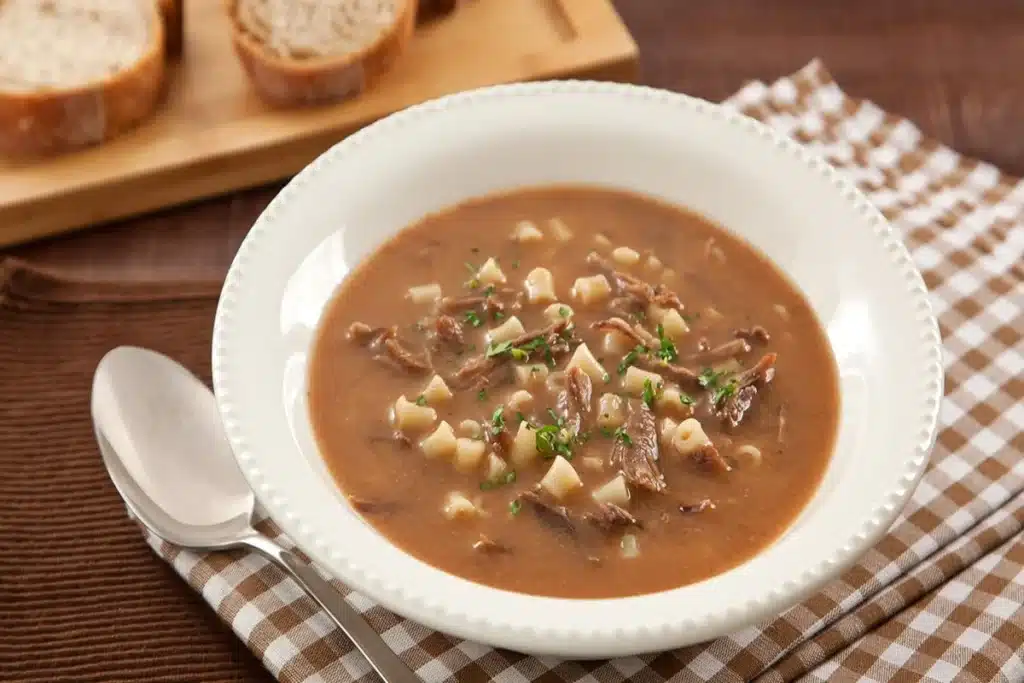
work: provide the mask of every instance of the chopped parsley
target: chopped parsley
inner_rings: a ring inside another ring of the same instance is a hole
[[[479,401],[483,401],[487,399],[487,394],[486,389],[482,389],[478,391],[477,397]]]
[[[564,318],[568,318],[571,312],[569,308],[565,306],[560,306],[558,310],[559,315]]]
[[[479,488],[485,491],[490,490],[513,483],[516,481],[517,476],[515,470],[510,470],[505,473],[495,478],[486,480],[480,483]]]
[[[691,406],[695,404],[696,400],[688,394],[680,391],[679,394],[679,399],[682,404],[687,406]]]
[[[511,348],[509,352],[512,358],[518,361],[525,361],[529,358],[529,353],[523,349],[517,348]]]
[[[676,348],[673,342],[665,336],[663,325],[659,323],[656,328],[657,333],[659,340],[659,348],[656,354],[659,358],[667,362],[673,362],[678,356]]]
[[[613,433],[613,438],[628,447],[632,447],[633,443],[632,439],[627,432],[625,428],[620,426]]]
[[[517,411],[516,416],[517,420],[521,423],[523,422],[527,422],[527,418],[526,417],[521,411]]]
[[[517,499],[509,502],[509,510],[510,514],[514,515],[518,515],[520,511],[522,506],[521,502]]]
[[[491,284],[486,287],[483,291],[483,295],[486,297],[490,297],[495,293],[496,289],[495,285]]]
[[[479,327],[482,325],[482,321],[479,315],[474,311],[467,311],[465,314],[465,321],[473,327]]]
[[[492,414],[491,419],[492,429],[494,433],[499,433],[505,430],[504,406],[498,406]]]
[[[499,311],[494,311],[493,316],[494,320],[499,321],[505,318],[505,314],[503,312]]]
[[[642,400],[649,408],[653,408],[654,403],[661,392],[663,388],[663,383],[660,382],[655,386],[649,378],[644,380],[644,386],[642,394]]]
[[[734,378],[730,378],[724,381],[723,379],[727,373],[724,371],[717,371],[712,368],[705,368],[698,377],[698,383],[704,388],[710,390],[712,404],[717,405],[732,396],[737,391],[738,381]]]
[[[738,382],[734,379],[729,379],[726,383],[715,388],[712,393],[712,403],[717,406],[718,405],[733,395],[737,391]]]
[[[502,342],[489,344],[485,352],[485,357],[494,357],[502,355],[511,351],[513,347],[512,346],[511,341],[504,341]]]
[[[418,406],[427,406],[427,400],[425,395],[421,394],[415,399],[415,404]]]
[[[629,367],[634,364],[640,355],[647,352],[648,350],[646,346],[638,344],[623,357],[617,368],[618,374],[624,374]]]
[[[698,376],[698,382],[702,388],[713,389],[717,386],[724,372],[715,371],[714,369],[709,367],[704,369]]]

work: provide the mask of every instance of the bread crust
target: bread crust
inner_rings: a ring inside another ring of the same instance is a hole
[[[184,37],[184,0],[159,0],[159,6],[164,25],[166,51],[167,57],[178,57],[182,53]]]
[[[152,3],[151,29],[153,38],[143,56],[128,68],[108,78],[72,88],[17,93],[0,91],[0,154],[16,157],[40,156],[66,152],[105,141],[135,126],[152,113],[161,96],[165,74],[165,31],[156,4]]]
[[[232,28],[232,37],[236,53],[256,92],[263,101],[275,107],[290,107],[338,102],[357,95],[372,85],[387,71],[406,48],[415,29],[418,0],[400,0],[395,21],[372,43],[355,52],[337,56],[305,59],[286,59],[271,53],[239,23],[237,16],[237,0],[225,0]]]

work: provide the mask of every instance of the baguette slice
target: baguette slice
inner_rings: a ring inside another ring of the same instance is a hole
[[[20,157],[59,153],[102,142],[132,127],[151,114],[159,99],[164,79],[165,34],[155,0],[0,0],[0,154]]]
[[[257,94],[272,106],[286,107],[337,102],[359,94],[383,75],[404,51],[412,35],[416,20],[417,0],[227,0],[236,52]]]

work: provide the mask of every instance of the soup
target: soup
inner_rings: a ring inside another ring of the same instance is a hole
[[[387,242],[349,275],[323,314],[309,369],[309,405],[316,438],[330,470],[356,510],[395,545],[437,568],[476,582],[518,592],[570,598],[620,597],[670,589],[716,575],[752,557],[778,537],[810,499],[827,465],[836,435],[838,409],[837,372],[825,334],[808,304],[786,277],[752,247],[696,214],[634,194],[591,187],[549,187],[478,198],[422,220]]]

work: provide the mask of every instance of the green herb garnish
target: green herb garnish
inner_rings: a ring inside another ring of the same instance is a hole
[[[659,382],[656,387],[650,379],[645,379],[642,395],[642,400],[649,408],[653,408],[654,403],[661,392],[663,388],[663,384]]]
[[[467,311],[465,314],[465,320],[473,327],[479,327],[482,325],[482,321],[479,315],[474,311]]]
[[[724,372],[715,371],[714,369],[709,367],[704,369],[698,376],[698,382],[702,388],[708,388],[713,389],[717,386],[719,381],[724,374]]]
[[[482,389],[478,391],[477,397],[479,401],[483,401],[487,399],[487,394],[486,389]]]
[[[730,379],[729,381],[722,385],[715,388],[712,393],[712,403],[716,406],[730,397],[737,391],[738,382],[734,379]]]
[[[509,470],[509,471],[498,477],[481,482],[479,486],[481,490],[490,490],[516,482],[516,474],[515,470]]]
[[[559,315],[564,318],[568,318],[571,312],[569,308],[565,306],[560,306],[558,310]]]
[[[519,361],[526,361],[529,356],[528,352],[522,349],[518,348],[512,348],[509,352],[513,359]]]
[[[661,359],[667,362],[673,362],[678,356],[676,348],[673,342],[665,336],[664,332],[663,325],[659,323],[656,328],[659,340],[659,349],[656,355]]]
[[[688,394],[684,392],[679,392],[679,399],[682,404],[687,406],[691,406],[695,404],[696,400]]]
[[[418,406],[427,406],[427,400],[425,395],[421,394],[415,399],[415,404]]]
[[[493,344],[489,344],[485,352],[485,357],[493,357],[502,355],[509,352],[513,348],[510,340]]]
[[[499,433],[505,430],[504,406],[498,406],[492,414],[491,419],[492,429],[494,433]]]
[[[526,416],[520,411],[516,411],[516,417],[517,419],[520,423],[528,421],[527,420]]]
[[[496,289],[495,285],[491,284],[486,287],[483,291],[483,295],[486,297],[490,297],[495,293]]]
[[[494,311],[493,316],[494,320],[499,321],[505,318],[505,314],[503,312],[499,311]]]
[[[520,511],[522,506],[521,502],[517,499],[509,502],[509,511],[513,516],[518,515]]]
[[[648,351],[647,347],[643,345],[637,345],[623,357],[617,368],[618,374],[624,374],[629,367],[634,364],[640,355]]]
[[[613,433],[613,438],[628,447],[632,447],[633,442],[630,436],[627,432],[625,428],[620,426]]]

